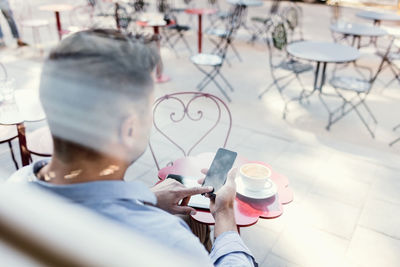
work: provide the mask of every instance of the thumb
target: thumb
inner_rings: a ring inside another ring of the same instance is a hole
[[[201,173],[207,175],[209,169],[207,168],[203,168],[202,170],[201,168]]]
[[[235,181],[237,172],[237,168],[233,168],[233,170],[232,168],[228,174],[227,181],[226,179],[226,184],[228,184],[235,185]]]

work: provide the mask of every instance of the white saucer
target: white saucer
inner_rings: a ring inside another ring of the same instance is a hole
[[[275,195],[278,191],[277,185],[271,180],[269,181],[272,183],[266,183],[265,187],[258,190],[257,191],[247,188],[244,184],[241,177],[237,177],[236,179],[236,183],[237,187],[236,189],[237,193],[241,195],[249,198],[258,199],[264,199],[269,198]]]

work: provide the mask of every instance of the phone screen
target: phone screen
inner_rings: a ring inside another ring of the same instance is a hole
[[[233,165],[238,153],[221,148],[217,152],[215,157],[209,169],[203,184],[203,186],[212,186],[214,189],[213,194],[217,191],[225,184],[227,177],[228,172],[229,172]]]

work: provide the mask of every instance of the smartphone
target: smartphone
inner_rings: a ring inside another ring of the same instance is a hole
[[[221,148],[219,148],[215,156],[206,176],[202,186],[211,186],[215,189],[210,193],[210,197],[215,197],[215,193],[225,184],[227,177],[228,173],[232,167],[237,157],[237,153],[232,151]]]

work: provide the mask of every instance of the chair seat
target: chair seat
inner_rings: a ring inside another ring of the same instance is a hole
[[[53,145],[52,138],[49,127],[43,127],[31,132],[26,134],[27,149],[30,153],[46,156],[51,156],[53,152]]]
[[[166,28],[173,30],[182,31],[186,31],[190,30],[190,27],[186,25],[183,25],[176,24],[169,26]]]
[[[336,76],[338,77],[333,77],[330,81],[330,83],[333,87],[338,88],[344,90],[353,91],[361,93],[367,92],[370,88],[371,87],[371,83],[366,80],[360,79],[355,77],[347,76]]]
[[[219,56],[211,54],[205,54],[201,53],[203,54],[198,54],[193,56],[190,58],[193,63],[197,65],[201,65],[216,66],[221,65],[223,61],[223,59]]]
[[[177,8],[171,8],[171,12],[178,12],[176,13],[180,12],[184,12],[187,8],[183,7],[179,7]]]
[[[217,14],[217,16],[221,19],[225,19],[229,17],[230,13],[226,11],[219,11]]]
[[[269,20],[268,18],[258,17],[252,17],[251,20],[255,22],[264,23],[265,23]]]
[[[0,126],[0,143],[6,142],[13,139],[17,137],[17,129],[14,125],[12,126]]]
[[[279,67],[283,69],[291,71],[295,73],[301,73],[312,70],[313,68],[314,67],[310,64],[304,63],[294,60],[289,60],[291,61],[284,61],[280,63]]]
[[[217,36],[223,38],[227,36],[229,32],[224,29],[211,29],[207,31],[207,34]]]
[[[25,27],[42,27],[50,25],[48,24],[50,23],[46,20],[36,19],[30,19],[28,20],[23,20],[21,23],[22,26]]]

